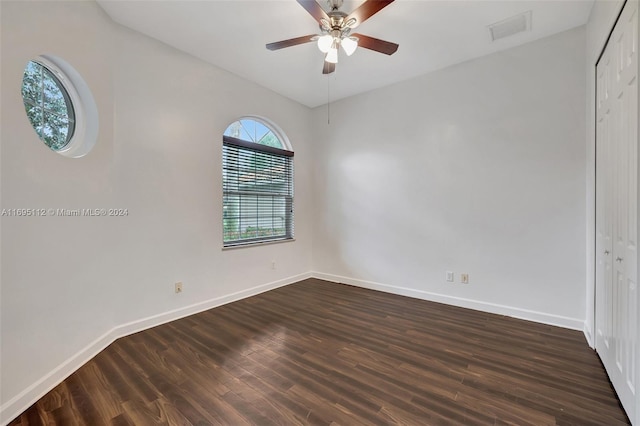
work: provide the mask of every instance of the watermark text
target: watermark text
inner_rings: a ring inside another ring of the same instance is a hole
[[[129,215],[129,210],[126,208],[80,208],[76,209],[56,208],[6,208],[0,210],[0,217],[85,217],[123,217]]]

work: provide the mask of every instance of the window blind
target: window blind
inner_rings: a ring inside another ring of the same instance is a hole
[[[223,245],[226,247],[256,242],[292,239],[294,233],[293,182],[293,152],[225,136],[223,140]]]

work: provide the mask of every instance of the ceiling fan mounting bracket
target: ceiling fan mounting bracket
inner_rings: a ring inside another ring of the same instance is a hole
[[[343,2],[343,0],[327,0],[327,3],[331,11],[336,11],[342,6]]]

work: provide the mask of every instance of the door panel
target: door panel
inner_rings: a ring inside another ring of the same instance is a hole
[[[603,55],[597,66],[597,111],[596,130],[597,146],[596,159],[597,165],[596,194],[596,350],[600,356],[623,406],[631,419],[636,419],[638,400],[637,394],[639,353],[638,348],[638,292],[637,288],[638,264],[638,202],[638,20],[638,1],[630,1],[626,3]]]
[[[613,309],[606,310],[605,307],[613,305],[613,274],[611,261],[613,254],[612,224],[613,192],[608,189],[613,188],[613,177],[611,164],[612,154],[611,131],[611,103],[609,95],[612,75],[611,70],[611,53],[607,50],[599,62],[597,69],[597,145],[596,160],[597,164],[596,189],[597,198],[596,225],[596,251],[597,263],[596,310],[598,317],[596,324],[596,347],[603,345],[603,349],[598,351],[604,354],[610,346],[610,339],[612,335]]]

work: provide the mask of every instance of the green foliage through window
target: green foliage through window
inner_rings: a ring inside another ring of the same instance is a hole
[[[279,138],[263,123],[249,119],[243,119],[233,123],[226,129],[223,139],[223,241],[225,246],[230,246],[264,241],[288,239],[293,239],[293,152],[287,151]]]
[[[31,124],[42,141],[53,150],[59,150],[65,147],[73,135],[75,124],[74,111],[69,96],[61,82],[55,77],[53,73],[40,63],[34,61],[30,61],[24,71],[22,87],[22,95],[26,113]]]
[[[286,149],[283,144],[275,134],[264,124],[256,120],[246,119],[242,119],[231,124],[225,131],[224,136],[228,136],[250,142],[281,149]]]

